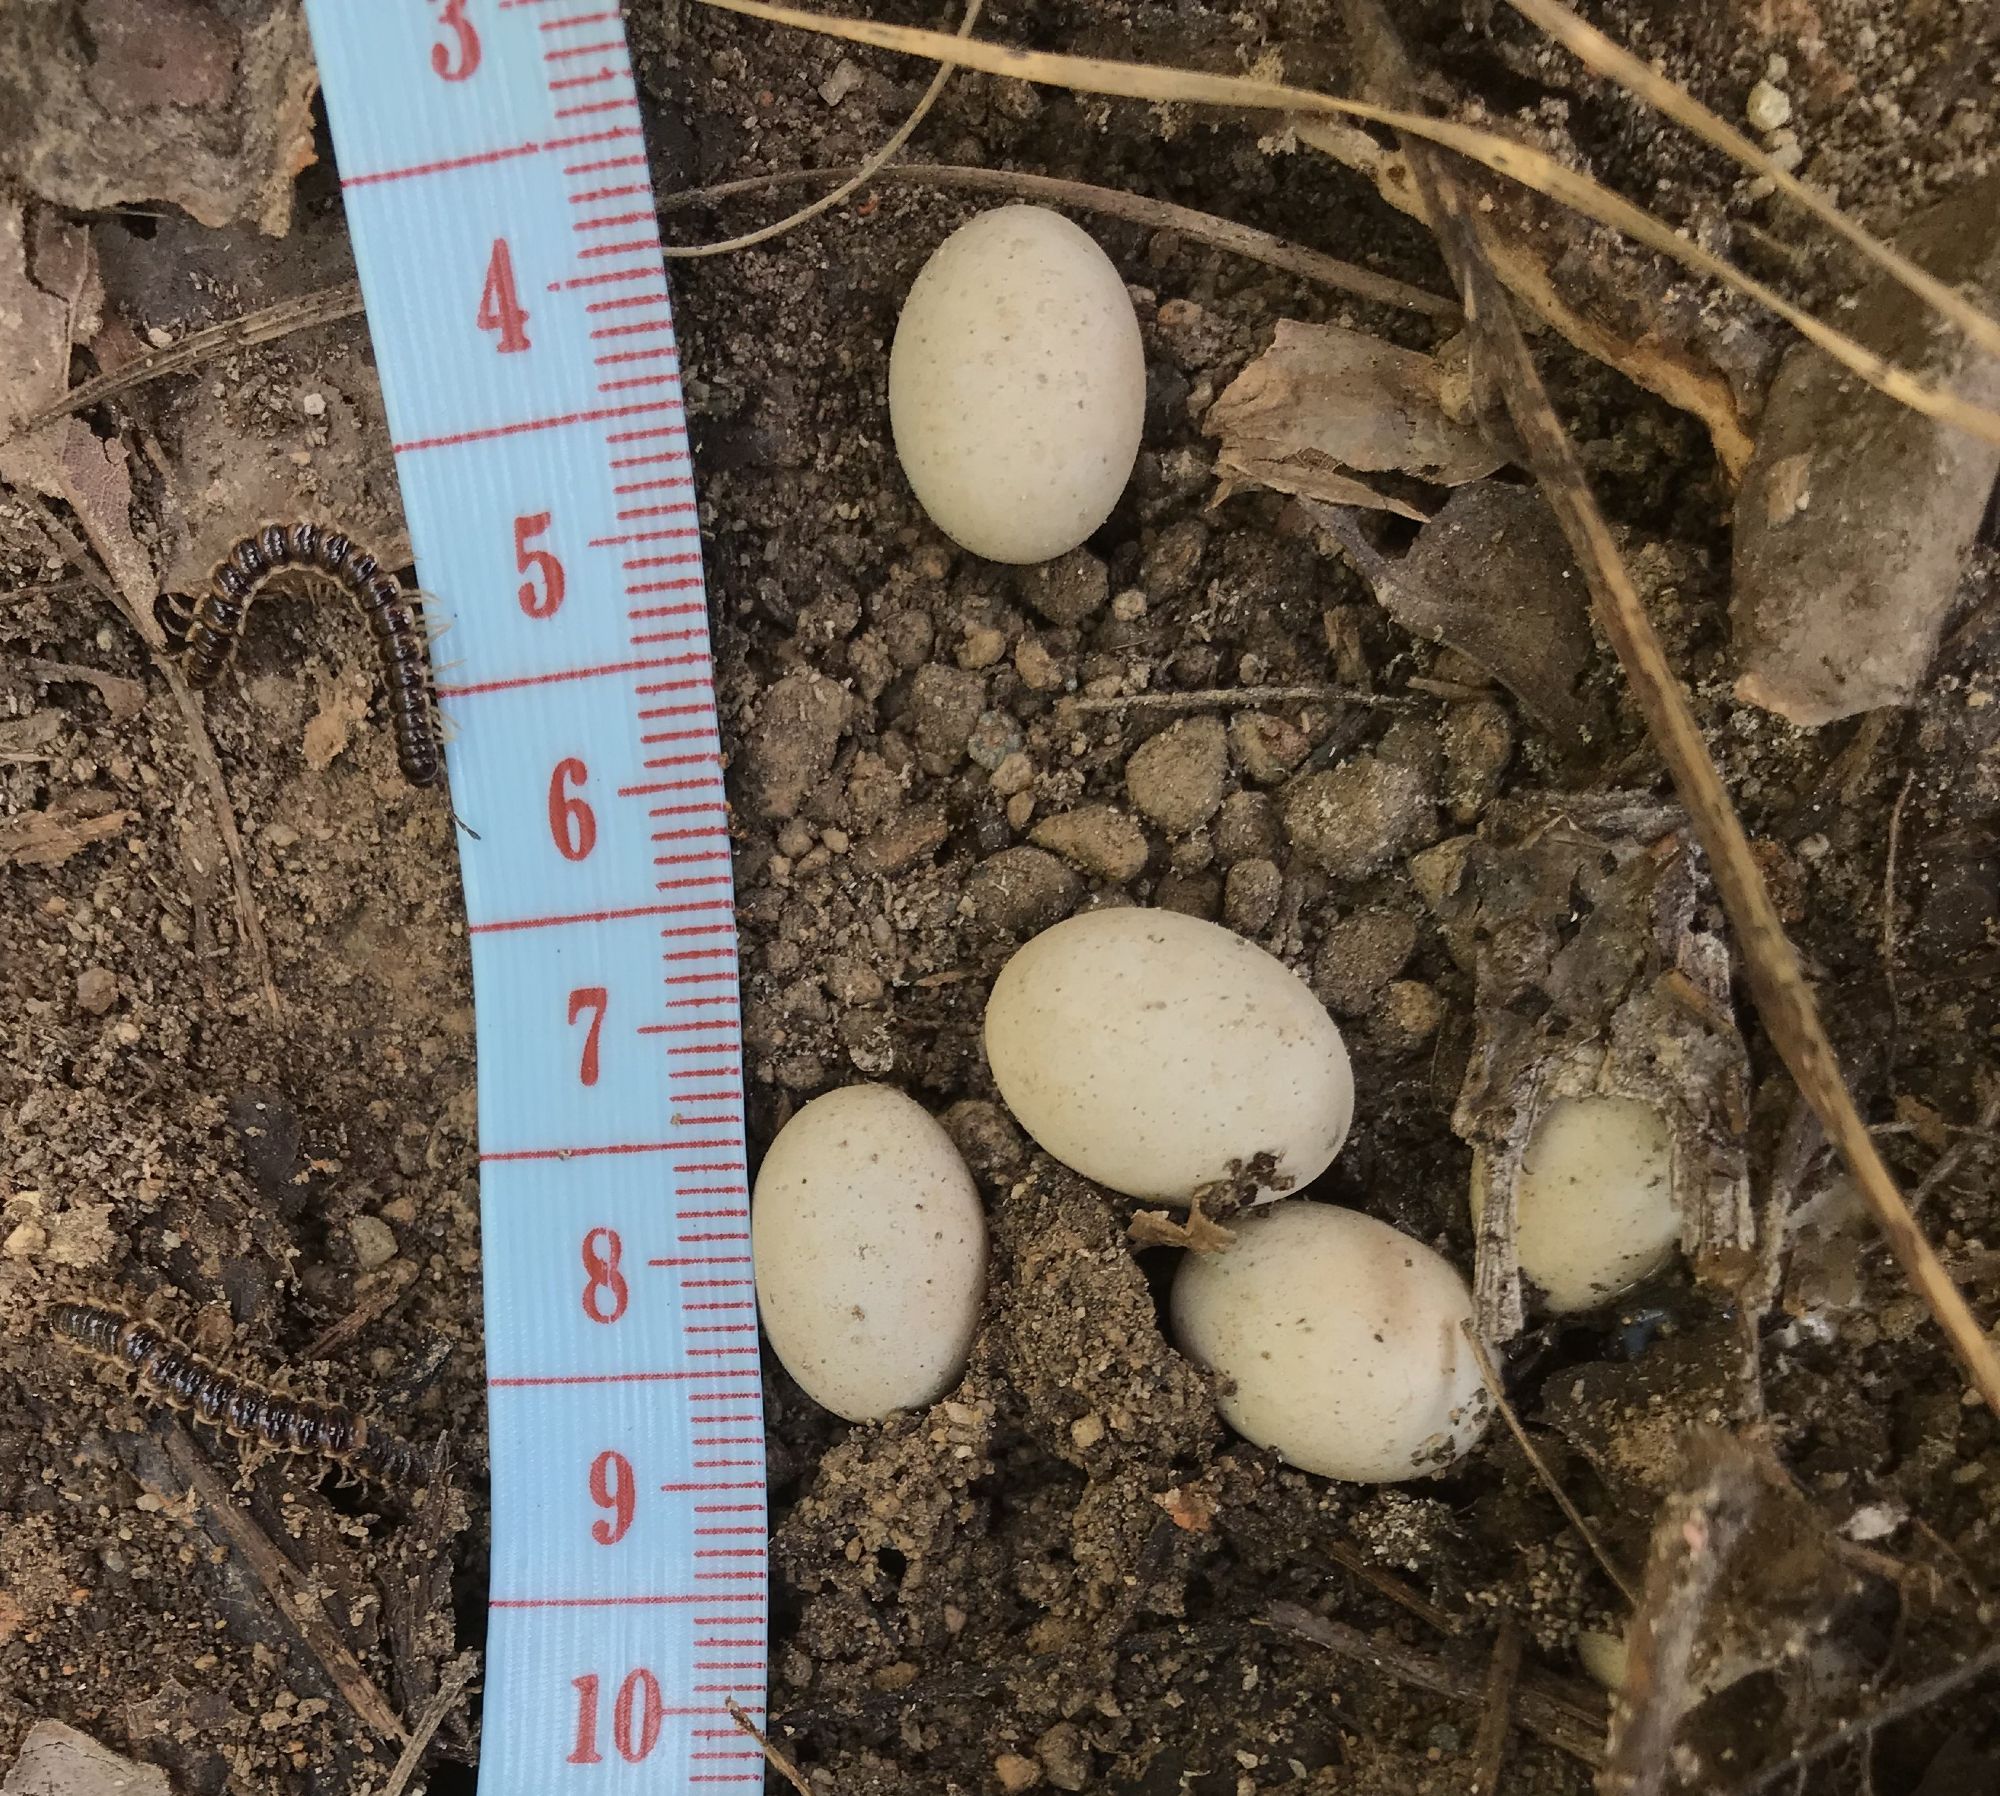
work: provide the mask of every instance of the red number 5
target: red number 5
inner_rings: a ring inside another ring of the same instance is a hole
[[[542,619],[550,617],[560,608],[565,595],[565,574],[561,562],[547,549],[529,547],[532,540],[548,531],[552,521],[551,512],[515,517],[514,528],[517,569],[524,574],[540,573],[542,584],[538,589],[533,579],[524,580],[517,591],[520,608],[529,618]]]
[[[571,795],[572,788],[580,788],[588,779],[588,767],[582,760],[570,756],[558,763],[551,777],[548,795],[548,813],[551,835],[556,846],[565,859],[575,862],[584,860],[594,848],[597,832],[595,814],[586,801]]]
[[[454,33],[457,55],[455,61],[450,47],[442,43],[432,44],[430,59],[433,71],[444,80],[454,82],[465,80],[478,68],[481,58],[481,44],[477,31],[464,14],[469,0],[445,0],[438,24]]]
[[[599,1046],[601,1031],[608,1005],[608,989],[603,986],[571,990],[568,1001],[568,1021],[572,1026],[585,1011],[592,1013],[587,1030],[580,1063],[580,1082],[587,1087],[596,1085],[599,1075]]]

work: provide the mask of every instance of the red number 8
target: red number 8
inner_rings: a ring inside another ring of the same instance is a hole
[[[608,1324],[620,1319],[627,1306],[630,1291],[620,1268],[623,1241],[615,1230],[598,1226],[584,1237],[581,1254],[588,1281],[582,1294],[582,1305],[586,1314],[595,1322]]]

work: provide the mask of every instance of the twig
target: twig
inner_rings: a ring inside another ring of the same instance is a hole
[[[742,235],[701,245],[662,247],[666,259],[693,259],[713,256],[761,244],[786,233],[839,204],[891,162],[935,105],[955,71],[952,64],[942,63],[907,119],[875,153],[844,177],[834,189],[778,221]],[[975,27],[984,0],[969,0],[957,36],[967,38]]]
[[[1429,149],[1413,142],[1407,152],[1484,353],[1481,359],[1503,393],[1528,465],[1555,514],[1592,591],[1595,608],[1702,845],[1744,959],[1747,980],[1774,1046],[1863,1191],[1892,1250],[1989,1406],[2000,1416],[2000,1358],[1908,1208],[1843,1083],[1838,1058],[1823,1026],[1813,994],[1689,704],[1590,488],[1581,460],[1548,398],[1519,325],[1484,250],[1481,219]]]
[[[411,1737],[386,1697],[324,1617],[298,1600],[288,1586],[296,1571],[248,1514],[239,1508],[182,1423],[169,1418],[164,1429],[164,1445],[170,1462],[272,1601],[324,1669],[357,1718],[377,1736],[401,1745]]]
[[[1308,1641],[1342,1657],[1370,1665],[1393,1679],[1455,1701],[1477,1704],[1485,1701],[1488,1681],[1486,1675],[1369,1635],[1292,1603],[1273,1603],[1266,1612],[1263,1624]],[[1601,1764],[1602,1714],[1546,1692],[1517,1684],[1511,1696],[1510,1712],[1521,1728],[1593,1768]]]
[[[1504,1770],[1514,1693],[1522,1658],[1522,1636],[1513,1614],[1502,1614],[1492,1649],[1484,1693],[1484,1705],[1473,1751],[1475,1796],[1495,1796]]]
[[[1761,1370],[1761,1326],[1779,1292],[1789,1218],[1806,1176],[1826,1144],[1809,1105],[1796,1093],[1770,1171],[1768,1194],[1758,1224],[1755,1262],[1738,1295],[1737,1322],[1740,1348],[1742,1396],[1738,1416],[1745,1424],[1762,1420],[1765,1412]]]
[[[740,1704],[733,1697],[725,1699],[727,1709],[738,1728],[752,1739],[762,1751],[768,1764],[790,1783],[800,1796],[818,1796],[799,1769],[755,1724]]]
[[[468,1651],[454,1658],[442,1674],[437,1692],[419,1720],[381,1792],[381,1796],[401,1796],[415,1777],[434,1735],[473,1683],[479,1668],[479,1655]]]
[[[1169,230],[1283,271],[1382,304],[1431,316],[1455,328],[1463,319],[1455,301],[1347,261],[1296,245],[1269,233],[1181,205],[1129,192],[1046,175],[956,165],[909,163],[881,168],[873,178],[878,181],[1022,195],[1156,229]],[[663,196],[658,207],[662,212],[796,184],[847,177],[855,171],[851,166],[780,171]]]
[[[850,41],[977,69],[996,75],[1118,97],[1371,121],[1448,148],[1705,276],[1721,281],[1770,311],[1877,390],[1918,412],[1953,424],[1979,439],[2000,444],[2000,413],[1970,401],[1883,358],[1621,196],[1532,146],[1445,119],[1267,81],[1163,66],[1027,50],[872,20],[823,16],[760,0],[702,0],[703,4]]]
[[[1972,1128],[1959,1130],[1954,1139],[1925,1173],[1911,1193],[1911,1208],[1917,1210],[1956,1173],[1973,1149],[1991,1142],[1995,1127],[2000,1124],[2000,1080],[1994,1080],[1984,1097],[1977,1122]]]
[[[1708,1464],[1696,1487],[1669,1498],[1656,1525],[1643,1598],[1629,1632],[1625,1683],[1613,1705],[1606,1763],[1598,1778],[1598,1796],[1657,1796],[1673,1760],[1673,1743],[1681,1719],[1695,1699],[1689,1665],[1702,1620],[1724,1564],[1752,1515],[1761,1484],[1743,1449],[1729,1437],[1709,1437],[1700,1450]]]
[[[1897,878],[1903,815],[1917,775],[1914,769],[1905,776],[1889,814],[1883,881],[1881,936],[1881,957],[1894,1027],[1899,1039],[1903,1025],[1903,1014],[1896,969],[1897,928],[1896,915]]]
[[[1073,697],[1060,700],[1057,708],[1081,714],[1136,710],[1191,711],[1286,703],[1341,703],[1383,708],[1402,708],[1413,701],[1395,696],[1371,693],[1334,685],[1300,685],[1296,686],[1258,686],[1182,692],[1158,692],[1100,697]]]
[[[1805,1768],[1855,1741],[1867,1737],[1950,1696],[1966,1686],[2000,1670],[2000,1640],[1969,1658],[1931,1677],[1904,1687],[1867,1715],[1843,1723],[1786,1756],[1729,1792],[1727,1796],[1758,1796],[1788,1775],[1802,1773]]]
[[[358,315],[364,309],[358,282],[351,282],[282,302],[191,334],[166,347],[142,355],[118,371],[79,384],[19,426],[14,436],[28,435],[51,422],[157,378],[189,369],[231,349],[254,346],[304,329]]]
[[[330,1324],[306,1346],[300,1357],[308,1362],[328,1359],[377,1319],[392,1309],[413,1291],[418,1276],[413,1269],[399,1279],[384,1280],[347,1313]]]
[[[1454,1636],[1463,1631],[1461,1622],[1429,1601],[1402,1579],[1369,1561],[1359,1550],[1346,1542],[1336,1538],[1320,1543],[1328,1557],[1383,1596],[1441,1633]]]
[[[1815,189],[1800,180],[1682,88],[1660,74],[1556,0],[1509,0],[1510,5],[1570,50],[1594,72],[1603,75],[1753,171],[1950,320],[1991,353],[2000,354],[2000,325],[1955,291],[1872,234]]]
[[[1504,1391],[1491,1358],[1470,1317],[1461,1326],[1486,1389],[1524,1455],[1610,1581],[1631,1605],[1637,1601],[1636,1591],[1616,1565],[1570,1497],[1565,1492],[1526,1433]]]

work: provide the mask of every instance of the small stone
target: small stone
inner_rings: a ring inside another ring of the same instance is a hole
[[[847,854],[851,845],[851,839],[846,831],[834,826],[828,826],[821,831],[821,842],[830,854],[837,856]]]
[[[1434,988],[1418,981],[1396,980],[1386,986],[1372,1024],[1376,1041],[1391,1056],[1414,1052],[1433,1036],[1445,1018],[1445,1002]]]
[[[910,609],[891,614],[879,626],[884,644],[894,662],[905,671],[912,671],[928,661],[935,638],[935,628],[930,617],[921,610]]]
[[[308,392],[300,399],[300,408],[303,414],[310,418],[319,418],[324,416],[327,410],[327,403],[323,395],[317,392]]]
[[[1008,1187],[1026,1170],[1029,1158],[1028,1138],[1000,1104],[980,1099],[964,1099],[946,1109],[938,1120],[975,1177],[991,1186]]]
[[[1283,796],[1283,821],[1291,846],[1328,874],[1339,879],[1354,880],[1366,877],[1394,859],[1434,840],[1437,832],[1434,802],[1429,783],[1418,770],[1363,754],[1334,768],[1295,779]]]
[[[1026,791],[1032,786],[1035,776],[1035,765],[1025,753],[1017,751],[1007,755],[993,768],[990,783],[996,794],[1006,798]]]
[[[1172,871],[1160,880],[1155,896],[1157,908],[1176,911],[1210,921],[1216,920],[1220,907],[1222,883],[1213,873]]]
[[[25,1260],[35,1258],[47,1248],[49,1236],[45,1227],[32,1218],[18,1223],[9,1231],[0,1247],[0,1255],[13,1260]]]
[[[1413,885],[1431,910],[1440,911],[1448,900],[1458,892],[1471,851],[1478,841],[1473,835],[1451,837],[1411,857],[1409,869]]]
[[[1079,1729],[1072,1723],[1062,1721],[1049,1729],[1036,1741],[1036,1754],[1050,1783],[1060,1790],[1078,1792],[1087,1788],[1092,1772],[1092,1755]]]
[[[1216,859],[1226,866],[1245,859],[1276,857],[1284,839],[1273,799],[1262,793],[1236,792],[1225,801],[1213,822],[1212,835]]]
[[[1022,572],[1019,585],[1025,601],[1050,622],[1070,629],[1080,626],[1104,606],[1109,598],[1109,575],[1105,563],[1082,548]]]
[[[833,956],[826,961],[821,977],[828,994],[843,1005],[864,1007],[880,1003],[886,991],[884,980],[871,968],[846,956]]]
[[[1134,622],[1146,615],[1148,608],[1147,596],[1143,590],[1131,587],[1115,595],[1112,601],[1113,616],[1121,622]]]
[[[837,63],[831,74],[819,84],[817,91],[825,104],[830,107],[836,106],[864,82],[865,76],[860,67],[850,59],[843,57]]]
[[[1768,79],[1760,79],[1750,90],[1745,107],[1745,116],[1752,128],[1760,132],[1771,132],[1787,124],[1792,116],[1792,103],[1787,93]]]
[[[779,852],[795,861],[810,851],[816,842],[812,830],[800,820],[793,819],[786,822],[778,832],[776,840]]]
[[[1416,920],[1404,912],[1367,911],[1342,919],[1328,932],[1316,956],[1311,983],[1315,992],[1336,1015],[1352,1018],[1369,1014],[1386,986],[1399,974],[1414,952],[1418,934]]]
[[[1080,880],[1059,858],[1033,846],[1016,846],[999,851],[976,867],[966,881],[963,903],[979,926],[992,933],[1026,937],[1050,926],[1068,914],[1082,894]]]
[[[1010,828],[1017,832],[1025,830],[1033,816],[1035,808],[1035,799],[1032,792],[1025,791],[1011,796],[1006,802],[1005,815]]]
[[[1796,133],[1787,128],[1770,134],[1766,144],[1766,149],[1772,163],[1784,173],[1792,174],[1803,164],[1805,152]]]
[[[1309,753],[1310,741],[1301,729],[1283,718],[1261,713],[1240,713],[1230,722],[1228,735],[1237,763],[1248,778],[1259,785],[1275,785],[1293,773]]]
[[[1060,665],[1037,637],[1027,637],[1015,648],[1014,667],[1025,685],[1035,692],[1053,692],[1063,687],[1066,677]]]
[[[1476,822],[1496,793],[1516,743],[1511,718],[1505,706],[1494,700],[1480,700],[1451,706],[1444,720],[1442,732],[1445,767],[1442,796],[1454,822],[1464,825]]]
[[[1034,1758],[1011,1752],[999,1754],[994,1761],[994,1771],[1001,1788],[1010,1795],[1030,1789],[1041,1781],[1042,1768]]]
[[[928,770],[940,774],[950,772],[964,755],[973,732],[985,708],[985,680],[977,673],[932,662],[917,670],[911,686],[911,707],[918,750]]]
[[[360,1214],[349,1221],[348,1229],[358,1263],[363,1271],[376,1270],[396,1258],[398,1247],[394,1231],[378,1217]]]
[[[1173,724],[1140,746],[1127,760],[1126,787],[1136,809],[1171,834],[1184,834],[1210,819],[1221,806],[1228,770],[1227,735],[1220,721],[1211,717],[1192,717]]]
[[[1093,1413],[1080,1417],[1071,1424],[1069,1431],[1072,1442],[1077,1448],[1086,1451],[1103,1441],[1106,1433],[1106,1427],[1101,1417]]]
[[[1021,751],[1024,739],[1021,729],[1014,719],[1003,712],[988,710],[981,714],[967,742],[967,753],[976,764],[990,772]]]
[[[967,631],[955,657],[961,669],[980,670],[994,666],[1004,658],[1006,650],[1006,637],[1000,630],[990,627],[975,627]]]
[[[1229,927],[1246,936],[1259,935],[1269,926],[1276,914],[1283,889],[1283,877],[1278,867],[1268,859],[1252,859],[1239,862],[1230,868],[1225,878],[1223,892],[1223,920]]]
[[[1144,869],[1148,856],[1148,843],[1142,830],[1129,816],[1112,805],[1098,803],[1048,817],[1033,828],[1031,842],[1058,855],[1088,876],[1120,885],[1134,878]]]
[[[164,349],[170,347],[174,340],[170,332],[159,326],[147,327],[146,335],[149,343],[154,349]]]
[[[1152,601],[1172,600],[1189,594],[1194,588],[1209,537],[1209,528],[1198,519],[1185,519],[1162,530],[1144,554],[1141,567],[1141,584]]]
[[[864,872],[877,875],[892,875],[904,872],[937,851],[950,835],[949,822],[942,808],[934,805],[913,806],[895,815],[854,851],[855,862]]]
[[[753,813],[770,821],[790,817],[798,810],[808,792],[831,769],[840,739],[848,726],[853,700],[843,688],[813,672],[801,671],[786,675],[765,693],[744,748],[745,785]]]
[[[116,1004],[118,994],[117,977],[107,969],[100,967],[89,967],[79,974],[76,981],[77,1004],[88,1014],[102,1017]]]

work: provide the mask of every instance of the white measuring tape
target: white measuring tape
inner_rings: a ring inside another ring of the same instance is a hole
[[[478,835],[460,840],[477,1001],[483,1250],[493,1509],[490,1613],[480,1783],[482,1796],[761,1787],[762,1757],[726,1712],[730,1699],[761,1714],[766,1676],[765,1468],[748,1213],[732,883],[695,501],[670,308],[630,58],[618,8],[590,0],[307,0],[420,580],[454,624],[440,698],[458,733],[448,752],[454,808]]]

